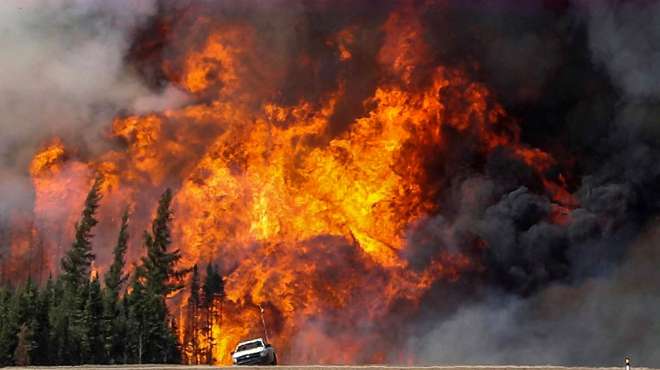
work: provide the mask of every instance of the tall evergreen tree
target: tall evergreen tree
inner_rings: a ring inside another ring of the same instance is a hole
[[[172,193],[170,189],[167,189],[160,199],[155,219],[153,220],[151,233],[145,231],[144,238],[144,243],[147,250],[147,255],[142,258],[142,270],[144,273],[145,283],[145,287],[149,293],[164,297],[176,292],[184,287],[183,281],[185,277],[190,271],[190,269],[184,269],[178,270],[177,265],[182,257],[180,250],[177,249],[170,251],[171,241],[170,225],[172,220],[172,213],[171,209]]]
[[[86,355],[83,359],[84,363],[92,363],[96,364],[105,362],[105,355],[104,336],[102,323],[103,307],[102,293],[100,283],[96,274],[89,285],[88,294],[84,311],[84,319],[83,319],[86,335],[83,339]]]
[[[207,307],[211,306],[213,301],[214,297],[221,297],[225,295],[224,284],[222,277],[216,265],[209,262],[206,268],[206,273],[203,285],[203,304]]]
[[[104,278],[105,283],[104,298],[104,321],[105,349],[107,360],[112,363],[120,363],[124,361],[126,326],[126,321],[120,303],[120,293],[123,285],[128,277],[124,272],[125,262],[125,256],[128,246],[129,235],[128,230],[128,223],[129,217],[128,208],[123,213],[117,242],[113,250],[113,261],[109,269]]]
[[[0,366],[7,366],[13,364],[13,358],[16,345],[16,336],[18,329],[18,319],[16,310],[17,308],[15,303],[16,295],[10,288],[0,288]]]
[[[56,279],[53,285],[53,290],[51,308],[49,312],[50,331],[49,338],[49,347],[50,363],[61,365],[73,364],[72,356],[71,335],[69,326],[70,320],[69,316],[71,312],[63,299],[65,290],[63,279]]]
[[[50,316],[52,308],[52,303],[56,298],[54,295],[54,282],[52,276],[50,274],[45,286],[41,291],[39,295],[36,317],[36,328],[34,332],[34,345],[30,356],[34,365],[47,365],[51,363],[50,338]]]
[[[89,323],[86,319],[85,309],[89,293],[90,283],[90,270],[95,257],[92,252],[91,241],[93,236],[92,231],[98,222],[95,216],[101,197],[100,190],[102,181],[99,176],[95,181],[86,198],[81,218],[75,227],[75,236],[71,247],[61,260],[63,288],[62,304],[58,306],[53,315],[55,327],[59,335],[57,349],[58,360],[68,364],[77,364],[82,362],[89,353],[90,349],[87,336],[89,331]]]
[[[124,272],[128,238],[128,212],[124,212],[117,241],[113,251],[113,261],[104,279],[103,289],[96,274],[90,279],[90,272],[94,258],[91,247],[92,231],[98,222],[95,217],[99,205],[101,180],[97,179],[88,194],[81,217],[75,228],[75,238],[70,249],[61,260],[62,273],[58,279],[49,278],[42,291],[28,278],[27,283],[15,289],[0,288],[0,366],[18,364],[51,365],[75,365],[85,363],[130,363],[134,362],[173,363],[180,362],[182,349],[177,340],[178,329],[176,320],[169,314],[166,300],[182,289],[186,274],[193,270],[189,303],[196,341],[202,336],[214,306],[214,299],[223,294],[222,279],[213,265],[209,265],[203,287],[200,286],[200,275],[196,265],[193,269],[180,269],[181,251],[171,248],[172,194],[168,189],[160,199],[156,215],[149,231],[144,234],[145,255],[134,269],[129,289],[122,295],[123,286],[128,278]],[[210,347],[200,348],[199,343],[195,342],[193,351],[197,364],[202,359],[209,360]]]
[[[144,350],[145,338],[147,334],[145,327],[145,296],[144,287],[137,273],[132,275],[130,293],[123,299],[126,315],[126,326],[127,334],[125,348],[126,357],[125,358],[127,363],[142,363]],[[140,268],[136,267],[136,271]]]
[[[36,320],[38,289],[29,276],[26,284],[17,288],[12,292],[8,290],[0,291],[0,318],[2,318],[0,325],[0,364],[5,365],[11,365],[16,363],[17,359],[19,363],[30,363],[30,352],[33,347],[33,328],[37,327]],[[20,335],[22,331],[22,338]]]
[[[144,299],[141,312],[144,318],[140,346],[140,361],[157,362],[178,362],[177,353],[178,344],[176,335],[171,330],[171,325],[165,299],[184,287],[183,280],[190,269],[178,269],[178,264],[181,258],[181,252],[177,249],[170,251],[171,241],[170,225],[172,220],[172,213],[171,209],[172,193],[168,188],[160,199],[156,216],[152,224],[151,233],[145,231],[144,238],[144,243],[147,250],[146,256],[142,257],[142,265],[137,269],[139,285],[144,285]]]
[[[41,295],[37,286],[30,276],[27,281],[19,296],[19,323],[21,327],[19,330],[18,345],[22,348],[17,348],[15,359],[15,364],[32,364],[34,359],[32,354],[38,350],[38,344],[36,340],[35,334],[40,332],[42,323],[39,317],[41,309],[40,304],[40,297]]]
[[[62,278],[72,290],[78,289],[89,281],[89,277],[91,265],[95,257],[92,251],[91,242],[92,236],[92,229],[99,223],[95,217],[101,198],[100,189],[102,181],[99,176],[95,181],[86,198],[80,221],[75,225],[75,237],[72,245],[70,249],[62,259],[61,263],[62,271]]]
[[[125,261],[125,257],[128,246],[129,235],[128,226],[129,214],[127,208],[122,215],[120,228],[117,242],[113,250],[113,261],[104,279],[106,292],[109,297],[111,302],[115,304],[118,302],[120,290],[122,285],[128,278],[124,273]]]

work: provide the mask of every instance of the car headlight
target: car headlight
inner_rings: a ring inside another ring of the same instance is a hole
[[[266,350],[264,350],[260,352],[260,356],[262,357],[266,357],[268,353],[268,351]]]

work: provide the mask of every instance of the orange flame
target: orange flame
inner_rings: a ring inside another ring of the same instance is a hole
[[[424,65],[428,52],[422,38],[422,24],[411,9],[393,13],[383,27],[385,40],[377,57],[387,75],[364,103],[365,113],[353,121],[343,133],[329,138],[327,132],[338,101],[345,96],[345,83],[318,101],[303,100],[294,105],[283,105],[253,92],[255,78],[243,60],[256,60],[255,33],[245,26],[212,28],[201,44],[186,55],[177,80],[183,89],[205,99],[180,109],[140,116],[117,117],[113,123],[111,137],[124,143],[126,149],[110,151],[85,162],[67,157],[67,148],[57,139],[34,156],[30,169],[36,190],[35,213],[46,220],[59,220],[65,231],[50,224],[60,234],[71,229],[94,172],[108,179],[103,191],[113,205],[101,207],[102,217],[117,216],[118,204],[151,201],[164,185],[176,185],[174,240],[184,254],[186,264],[220,261],[226,275],[226,296],[215,306],[211,338],[198,337],[199,346],[212,349],[216,363],[230,363],[229,353],[239,340],[264,334],[258,305],[264,306],[271,338],[286,362],[349,363],[386,361],[385,353],[372,353],[366,358],[359,357],[363,349],[383,338],[351,331],[355,322],[378,322],[402,301],[412,311],[434,283],[456,281],[464,270],[476,268],[475,263],[461,253],[438,253],[424,269],[412,268],[404,256],[407,230],[420,220],[439,211],[435,196],[443,189],[429,189],[425,161],[430,152],[447,144],[446,129],[475,138],[484,154],[505,147],[537,173],[547,191],[562,208],[576,205],[562,181],[545,177],[548,169],[557,164],[548,153],[521,145],[517,127],[495,102],[486,87],[470,80],[462,70]],[[326,43],[343,63],[351,61],[356,28],[348,27]],[[420,67],[429,72],[423,85],[415,81]],[[328,326],[344,327],[345,331],[330,338]],[[308,351],[290,351],[303,340]],[[145,225],[150,212],[133,218]],[[177,307],[184,327],[186,306]],[[561,208],[556,208],[556,222],[563,222]],[[325,349],[316,353],[315,345]]]

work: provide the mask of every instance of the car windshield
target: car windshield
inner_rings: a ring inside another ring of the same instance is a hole
[[[250,342],[243,344],[239,345],[236,350],[236,352],[240,352],[257,348],[259,348],[263,347],[263,345],[261,341],[253,341],[255,342]]]

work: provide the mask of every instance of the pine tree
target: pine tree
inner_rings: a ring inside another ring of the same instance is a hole
[[[127,280],[127,275],[125,275],[123,271],[125,266],[125,255],[127,250],[129,237],[128,227],[129,214],[127,208],[122,216],[120,229],[118,239],[113,251],[113,261],[104,279],[106,292],[113,304],[117,304],[122,284]]]
[[[97,210],[101,199],[100,189],[102,181],[99,176],[95,181],[87,196],[81,218],[75,227],[75,237],[71,248],[62,259],[61,263],[62,269],[62,278],[72,290],[76,290],[89,281],[89,276],[91,265],[95,257],[92,252],[91,241],[93,236],[91,232],[98,222],[95,216]]]
[[[105,277],[104,312],[104,321],[105,349],[107,360],[111,363],[119,363],[124,361],[125,341],[125,319],[122,315],[121,308],[119,304],[119,297],[122,286],[128,278],[124,273],[125,261],[125,255],[127,250],[129,237],[128,228],[128,224],[129,214],[127,208],[122,216],[118,239],[113,251],[113,261]]]
[[[1,288],[0,291],[0,366],[7,366],[12,364],[16,345],[16,336],[18,329],[17,315],[15,301],[16,294],[10,289],[6,288]]]
[[[95,181],[86,198],[80,221],[75,225],[75,236],[71,247],[61,260],[63,288],[62,304],[58,306],[54,316],[55,321],[54,325],[61,336],[56,339],[58,343],[57,348],[58,361],[63,361],[68,364],[81,364],[90,354],[91,348],[88,340],[89,324],[87,320],[85,310],[89,296],[91,266],[95,257],[92,252],[91,241],[93,236],[92,229],[99,223],[95,217],[101,198],[100,189],[103,181],[98,177]]]
[[[35,346],[33,340],[33,333],[38,330],[38,326],[36,318],[38,309],[38,288],[29,276],[24,286],[17,290],[14,309],[15,319],[19,329],[17,335],[17,346],[14,353],[14,364],[31,364],[30,353]]]
[[[30,357],[30,350],[34,347],[33,338],[33,328],[37,328],[37,298],[39,293],[36,286],[29,277],[26,284],[15,289],[13,292],[8,289],[4,289],[0,290],[0,338],[0,365],[10,365],[15,363],[18,355],[18,361],[22,363],[26,362],[29,363]],[[25,326],[23,342],[19,343],[19,333]]]
[[[171,203],[172,199],[172,193],[170,189],[167,189],[160,199],[156,217],[153,222],[151,233],[145,232],[144,237],[144,241],[147,252],[147,256],[142,258],[142,270],[144,271],[145,283],[145,288],[151,293],[159,296],[166,297],[178,291],[184,287],[183,279],[190,271],[189,269],[179,270],[176,269],[178,263],[182,257],[180,250],[176,249],[172,251],[168,251],[171,244],[171,237],[170,226],[172,219]]]
[[[127,317],[126,328],[128,334],[126,338],[126,363],[137,363],[141,364],[143,359],[144,347],[146,333],[145,326],[145,312],[144,314],[145,296],[144,287],[137,273],[131,278],[131,287],[130,292],[123,300]]]
[[[95,275],[89,285],[88,296],[84,311],[84,323],[86,335],[83,339],[87,352],[87,356],[82,360],[86,363],[91,363],[96,364],[105,362],[105,354],[103,329],[102,325],[103,305],[102,294],[100,285],[97,274]]]
[[[179,361],[171,357],[177,352],[178,345],[176,336],[171,331],[165,298],[184,288],[183,280],[190,269],[178,270],[177,266],[182,256],[180,250],[169,251],[171,244],[170,226],[172,219],[172,212],[170,208],[172,199],[171,190],[167,189],[160,199],[156,216],[152,224],[151,233],[145,232],[144,241],[147,251],[146,256],[141,259],[142,265],[138,268],[139,280],[144,280],[144,304],[142,308],[144,337],[141,343],[141,361],[157,362],[161,363],[166,362]]]
[[[203,285],[204,299],[204,306],[209,308],[212,304],[214,297],[223,296],[225,295],[224,287],[224,283],[221,275],[218,270],[217,266],[209,262],[206,268],[206,273],[205,280]]]
[[[87,317],[85,309],[87,305],[89,295],[90,281],[82,282],[84,284],[74,296],[70,300],[66,300],[64,306],[65,312],[69,317],[69,325],[68,329],[70,337],[68,351],[69,361],[73,364],[83,364],[89,356],[91,351],[90,344],[88,340],[89,326],[89,321]],[[65,297],[72,294],[65,289]]]
[[[18,321],[19,326],[24,324],[28,325],[29,332],[32,332],[36,325],[36,318],[38,310],[38,298],[39,294],[38,289],[30,276],[28,278],[24,286],[19,290],[17,295],[18,299],[18,305],[17,309]]]
[[[34,333],[34,346],[32,349],[30,356],[34,365],[47,365],[51,363],[50,348],[50,321],[49,319],[52,308],[52,303],[54,299],[54,282],[51,274],[48,279],[44,288],[39,295],[36,317],[36,327]]]
[[[53,291],[51,297],[52,301],[49,313],[50,330],[49,339],[49,348],[50,364],[66,365],[74,363],[72,356],[75,349],[72,349],[70,327],[69,329],[70,320],[69,316],[71,312],[62,298],[65,291],[63,279],[56,279],[53,285]]]

